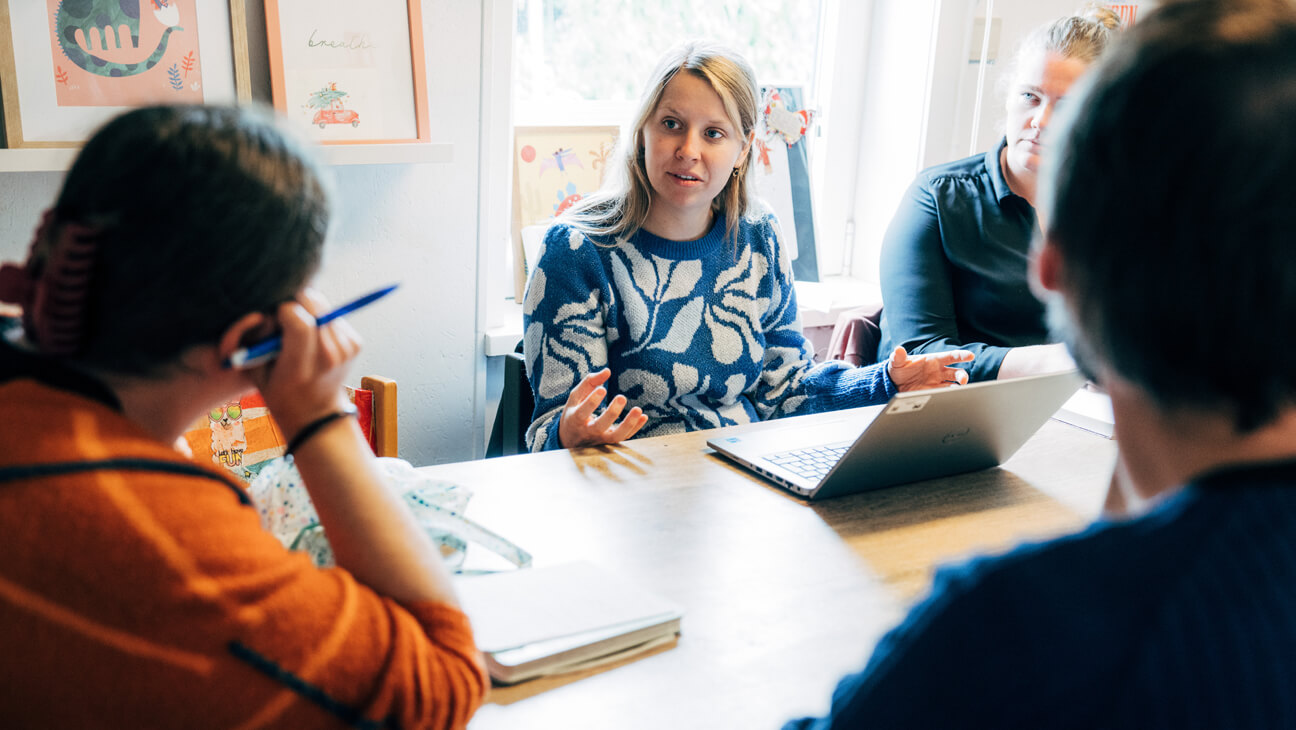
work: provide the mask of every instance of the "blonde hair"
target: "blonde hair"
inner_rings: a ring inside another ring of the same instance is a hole
[[[730,121],[745,140],[754,131],[757,121],[758,94],[754,71],[741,55],[720,45],[705,41],[690,41],[668,51],[659,61],[642,96],[631,134],[619,144],[615,163],[609,166],[609,173],[601,190],[567,211],[559,220],[588,235],[625,239],[637,233],[647,220],[652,200],[652,189],[645,165],[644,128],[656,110],[667,84],[680,72],[688,72],[706,81],[719,96]],[[736,242],[738,222],[754,208],[752,186],[749,176],[751,155],[749,150],[739,161],[737,171],[712,202],[712,210],[725,216],[725,238]]]
[[[1073,14],[1038,27],[1025,37],[1020,44],[1014,57],[1013,66],[1027,54],[1036,52],[1051,53],[1090,64],[1099,58],[1122,27],[1120,16],[1110,8],[1100,3],[1090,2]]]

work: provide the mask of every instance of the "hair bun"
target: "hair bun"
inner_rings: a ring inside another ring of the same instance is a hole
[[[1111,30],[1118,30],[1122,25],[1121,16],[1106,4],[1097,2],[1089,2],[1077,12],[1076,16],[1092,22]]]

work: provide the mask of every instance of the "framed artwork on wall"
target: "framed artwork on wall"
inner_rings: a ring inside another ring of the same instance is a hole
[[[6,147],[77,147],[101,124],[127,108],[156,103],[231,103],[248,96],[245,0],[232,0],[227,3],[193,0],[0,0],[0,99],[4,112]]]
[[[545,229],[553,219],[578,201],[599,189],[612,162],[620,127],[612,126],[520,126],[514,128],[513,185],[513,226],[515,273],[515,300],[522,300],[529,268],[528,260],[533,263]]]
[[[779,221],[783,239],[792,259],[795,280],[819,281],[816,244],[816,233],[810,187],[810,178],[806,134],[811,128],[814,113],[803,106],[801,88],[794,86],[762,87],[762,100],[753,149],[753,180],[756,193],[773,209]]]
[[[1136,21],[1139,5],[1138,3],[1109,3],[1108,7],[1120,17],[1122,22],[1122,26],[1127,28],[1133,25]]]
[[[306,129],[311,137],[324,144],[405,143],[429,141],[429,125],[420,0],[265,0],[272,94],[275,107]]]

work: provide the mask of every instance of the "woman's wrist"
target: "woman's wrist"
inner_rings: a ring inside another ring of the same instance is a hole
[[[342,411],[352,407],[352,402],[343,388],[339,387],[334,395],[327,397],[305,397],[289,395],[282,396],[276,392],[273,398],[263,390],[269,410],[275,422],[285,439],[290,440],[307,425],[321,417],[337,411]]]
[[[304,424],[288,441],[285,455],[290,455],[299,450],[301,446],[313,438],[319,433],[339,422],[347,420],[356,415],[357,409],[353,403],[347,401],[335,410],[326,413]]]

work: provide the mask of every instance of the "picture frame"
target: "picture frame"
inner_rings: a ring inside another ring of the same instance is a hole
[[[512,205],[513,209],[514,268],[515,300],[520,302],[523,297],[530,265],[534,260],[545,230],[553,219],[582,198],[595,192],[602,186],[609,164],[613,164],[620,128],[615,125],[590,126],[519,126],[514,128]]]
[[[1123,28],[1128,28],[1135,24],[1139,8],[1139,3],[1109,3],[1107,6],[1121,18]]]
[[[761,86],[762,99],[752,154],[754,192],[770,206],[779,220],[783,242],[789,251],[795,280],[815,282],[820,280],[817,256],[815,219],[810,188],[810,173],[807,134],[813,125],[814,112],[804,106],[802,87],[789,85]]]
[[[104,122],[129,108],[161,102],[232,103],[250,98],[244,0],[231,0],[227,3],[191,0],[170,0],[157,7],[144,0],[138,18],[114,17],[107,30],[70,16],[58,0],[0,0],[0,102],[3,106],[5,147],[10,148],[62,148],[79,146]],[[120,10],[120,0],[98,0],[90,6],[102,17],[100,6]],[[130,37],[117,30],[124,26]]]
[[[347,144],[425,143],[430,141],[422,14],[419,0],[264,0],[273,105],[288,118],[298,123],[313,140],[326,145]]]

